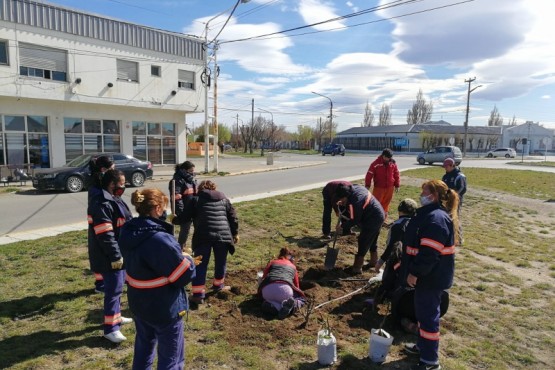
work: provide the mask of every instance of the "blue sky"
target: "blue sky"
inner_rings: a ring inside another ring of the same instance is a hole
[[[471,93],[469,125],[484,127],[495,105],[506,123],[515,116],[518,124],[530,120],[555,129],[555,42],[555,11],[548,0],[398,0],[355,0],[343,1],[301,0],[252,0],[239,6],[217,39],[221,42],[217,56],[220,72],[218,83],[219,124],[234,125],[237,114],[245,124],[251,117],[251,99],[255,99],[255,114],[270,119],[270,111],[276,124],[283,125],[292,133],[300,125],[314,126],[319,117],[329,116],[329,100],[310,92],[322,93],[333,101],[333,115],[339,131],[360,125],[366,104],[370,104],[377,119],[382,103],[391,105],[393,124],[405,124],[407,114],[420,88],[434,107],[433,120],[444,120],[461,126],[464,121],[468,85],[464,79],[477,77],[470,87],[479,87]],[[237,0],[59,0],[52,3],[161,29],[203,37],[206,21],[222,13],[209,24],[209,37],[216,36]],[[242,41],[237,40],[298,28],[307,27],[295,31]],[[203,124],[203,113],[188,117],[188,123]],[[336,19],[359,12],[364,14]],[[209,98],[209,110],[214,102]],[[338,20],[314,25],[332,19]]]

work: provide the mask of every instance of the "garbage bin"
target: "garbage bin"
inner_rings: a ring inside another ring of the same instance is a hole
[[[274,163],[274,157],[272,152],[268,152],[270,153],[267,153],[267,165],[273,165]]]

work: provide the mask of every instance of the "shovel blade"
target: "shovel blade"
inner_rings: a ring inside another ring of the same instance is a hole
[[[338,256],[339,249],[331,248],[332,247],[327,247],[325,259],[324,264],[324,268],[327,270],[332,270],[335,266],[336,261]]]

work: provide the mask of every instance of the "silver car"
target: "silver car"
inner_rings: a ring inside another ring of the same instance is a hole
[[[510,158],[515,158],[516,156],[516,152],[514,149],[510,148],[497,148],[486,153],[486,157],[489,158],[501,157]]]
[[[438,162],[442,163],[446,158],[453,158],[457,167],[462,161],[462,152],[458,147],[454,146],[439,146],[422,153],[417,156],[417,162],[422,165],[426,163],[433,164],[434,162]]]

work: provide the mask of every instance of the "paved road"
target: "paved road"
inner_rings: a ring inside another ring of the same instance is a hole
[[[227,157],[221,158],[219,162],[219,171],[242,176],[200,176],[199,180],[205,178],[213,179],[233,202],[243,201],[321,187],[331,179],[346,179],[352,181],[363,178],[371,159],[375,158],[377,154],[366,154],[330,157],[281,154],[274,159],[273,165],[267,165],[267,159]],[[0,245],[18,240],[38,238],[72,230],[81,230],[87,227],[85,219],[87,204],[87,192],[75,194],[56,192],[39,193],[30,188],[17,194],[4,194],[0,196],[0,206],[3,212],[0,221]],[[159,188],[165,191],[173,173],[173,167],[155,167],[154,180],[147,182],[146,186]],[[462,167],[516,168],[507,164],[507,160],[464,159]],[[400,170],[419,167],[415,161],[415,155],[395,155]],[[555,172],[555,168],[546,167],[518,166],[518,169]],[[204,163],[202,159],[193,159],[198,169],[204,169]],[[130,204],[129,197],[132,189],[128,189],[123,198]]]

